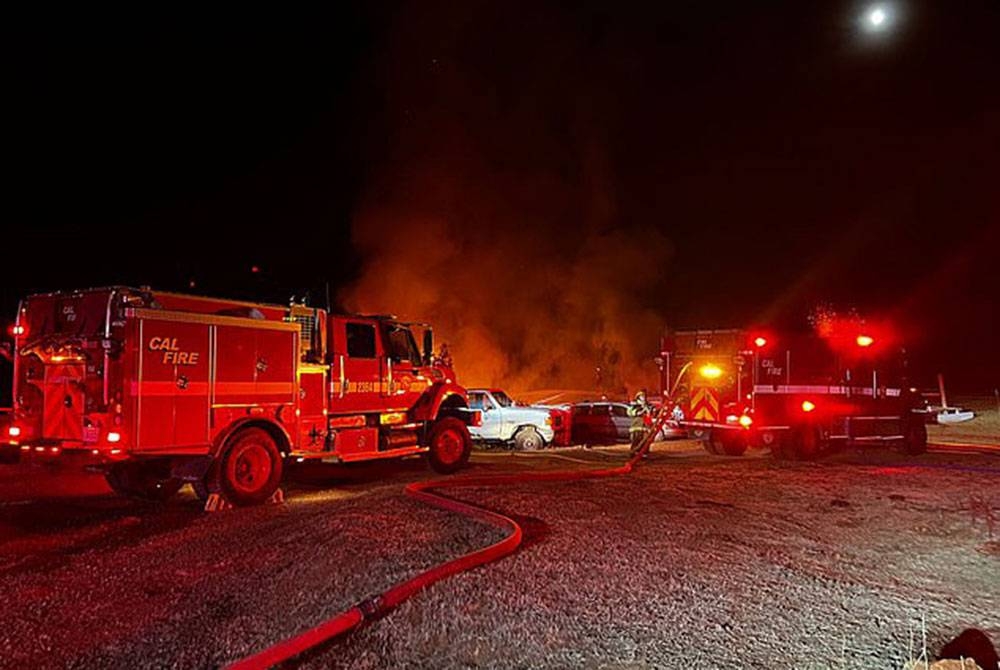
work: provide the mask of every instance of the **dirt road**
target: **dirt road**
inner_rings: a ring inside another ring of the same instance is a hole
[[[302,660],[305,667],[693,667],[897,668],[924,620],[931,650],[964,627],[976,625],[1000,640],[1000,527],[989,537],[988,516],[1000,517],[1000,458],[989,455],[933,454],[915,458],[884,452],[847,452],[817,463],[779,463],[765,457],[735,459],[707,456],[686,443],[657,444],[651,458],[632,476],[615,480],[463,491],[462,496],[522,518],[530,536],[524,550],[501,562],[439,584],[365,630]],[[214,667],[302,630],[408,575],[496,538],[493,531],[403,498],[400,485],[429,475],[421,462],[413,461],[365,469],[303,471],[289,484],[287,504],[205,516],[189,493],[163,506],[137,504],[105,494],[98,478],[81,476],[71,497],[65,488],[38,487],[51,479],[38,469],[0,476],[0,667]],[[560,451],[561,457],[476,454],[472,470],[481,474],[526,469],[585,468],[625,459],[621,451]]]

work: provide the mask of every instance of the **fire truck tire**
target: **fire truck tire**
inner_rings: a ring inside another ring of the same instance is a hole
[[[115,493],[128,497],[158,502],[165,501],[177,493],[183,484],[182,480],[170,477],[158,463],[125,462],[114,465],[105,474],[106,481]]]
[[[436,421],[431,428],[428,440],[429,451],[428,456],[431,467],[437,472],[444,474],[450,474],[460,469],[468,462],[471,450],[471,439],[466,424],[456,417],[445,417]]]
[[[517,449],[530,451],[542,449],[545,445],[544,439],[534,427],[526,426],[518,429],[513,438],[514,444]]]
[[[711,454],[718,454],[717,447],[717,439],[714,433],[703,434],[703,436],[700,440],[704,449]]]
[[[726,439],[723,445],[723,451],[725,455],[739,457],[744,455],[748,448],[748,443],[746,435],[738,433],[736,435],[730,436]]]
[[[209,477],[215,481],[209,481],[207,489],[218,489],[229,502],[241,506],[261,504],[268,500],[279,486],[282,474],[283,460],[274,438],[265,430],[254,426],[237,431],[227,442],[219,458],[217,466],[212,468]]]
[[[710,452],[717,455],[738,456],[742,456],[746,451],[748,447],[747,443],[743,436],[739,434],[735,434],[728,431],[714,431],[706,444]]]
[[[792,452],[798,460],[813,460],[817,458],[824,449],[826,445],[820,428],[816,426],[802,426],[796,433],[793,439]]]
[[[912,455],[921,454],[927,452],[927,431],[923,419],[917,419],[908,421],[906,436],[904,440],[903,445],[905,452]]]

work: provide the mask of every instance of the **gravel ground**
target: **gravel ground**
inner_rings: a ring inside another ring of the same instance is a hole
[[[1000,641],[1000,543],[986,535],[985,511],[1000,515],[1000,458],[985,455],[929,455],[914,459],[884,452],[841,454],[817,464],[780,464],[765,458],[728,459],[708,456],[677,443],[657,446],[652,457],[630,477],[563,484],[528,484],[505,489],[463,490],[459,496],[520,517],[530,539],[515,556],[438,584],[385,618],[303,660],[304,667],[761,668],[900,668],[923,617],[932,651],[964,627],[976,625]],[[285,504],[204,516],[190,495],[162,507],[139,505],[102,494],[0,503],[0,667],[211,667],[279,641],[426,567],[497,539],[496,531],[403,498],[401,484],[428,476],[422,464],[410,462],[352,471],[352,478],[322,470],[300,472]],[[473,473],[586,467],[625,459],[618,450],[562,451],[557,459],[538,455],[478,454]]]

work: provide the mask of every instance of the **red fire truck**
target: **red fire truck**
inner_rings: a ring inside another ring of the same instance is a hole
[[[742,455],[750,445],[768,446],[776,457],[809,459],[835,444],[893,443],[914,454],[926,451],[927,437],[925,425],[917,412],[921,399],[906,383],[905,361],[890,338],[843,330],[822,336],[743,330],[701,330],[667,333],[662,346],[663,390],[681,408],[681,423],[693,436],[700,437],[710,453]]]
[[[478,420],[452,370],[432,358],[432,334],[425,324],[407,324],[386,316],[335,315],[303,305],[278,306],[199,297],[142,289],[114,287],[30,296],[21,303],[15,326],[13,417],[7,432],[6,459],[84,456],[102,469],[115,492],[139,497],[164,500],[188,481],[202,498],[216,492],[237,505],[260,503],[272,496],[279,484],[285,459],[316,459],[345,463],[426,453],[436,471],[451,473],[467,463],[471,445],[468,426]],[[414,331],[423,330],[423,352],[417,348]]]

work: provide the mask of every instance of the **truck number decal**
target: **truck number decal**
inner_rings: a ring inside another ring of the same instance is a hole
[[[155,351],[162,352],[162,363],[166,365],[191,366],[199,364],[200,355],[199,352],[187,351],[182,351],[178,343],[178,338],[164,337],[155,336],[150,339],[148,346],[150,351]]]

